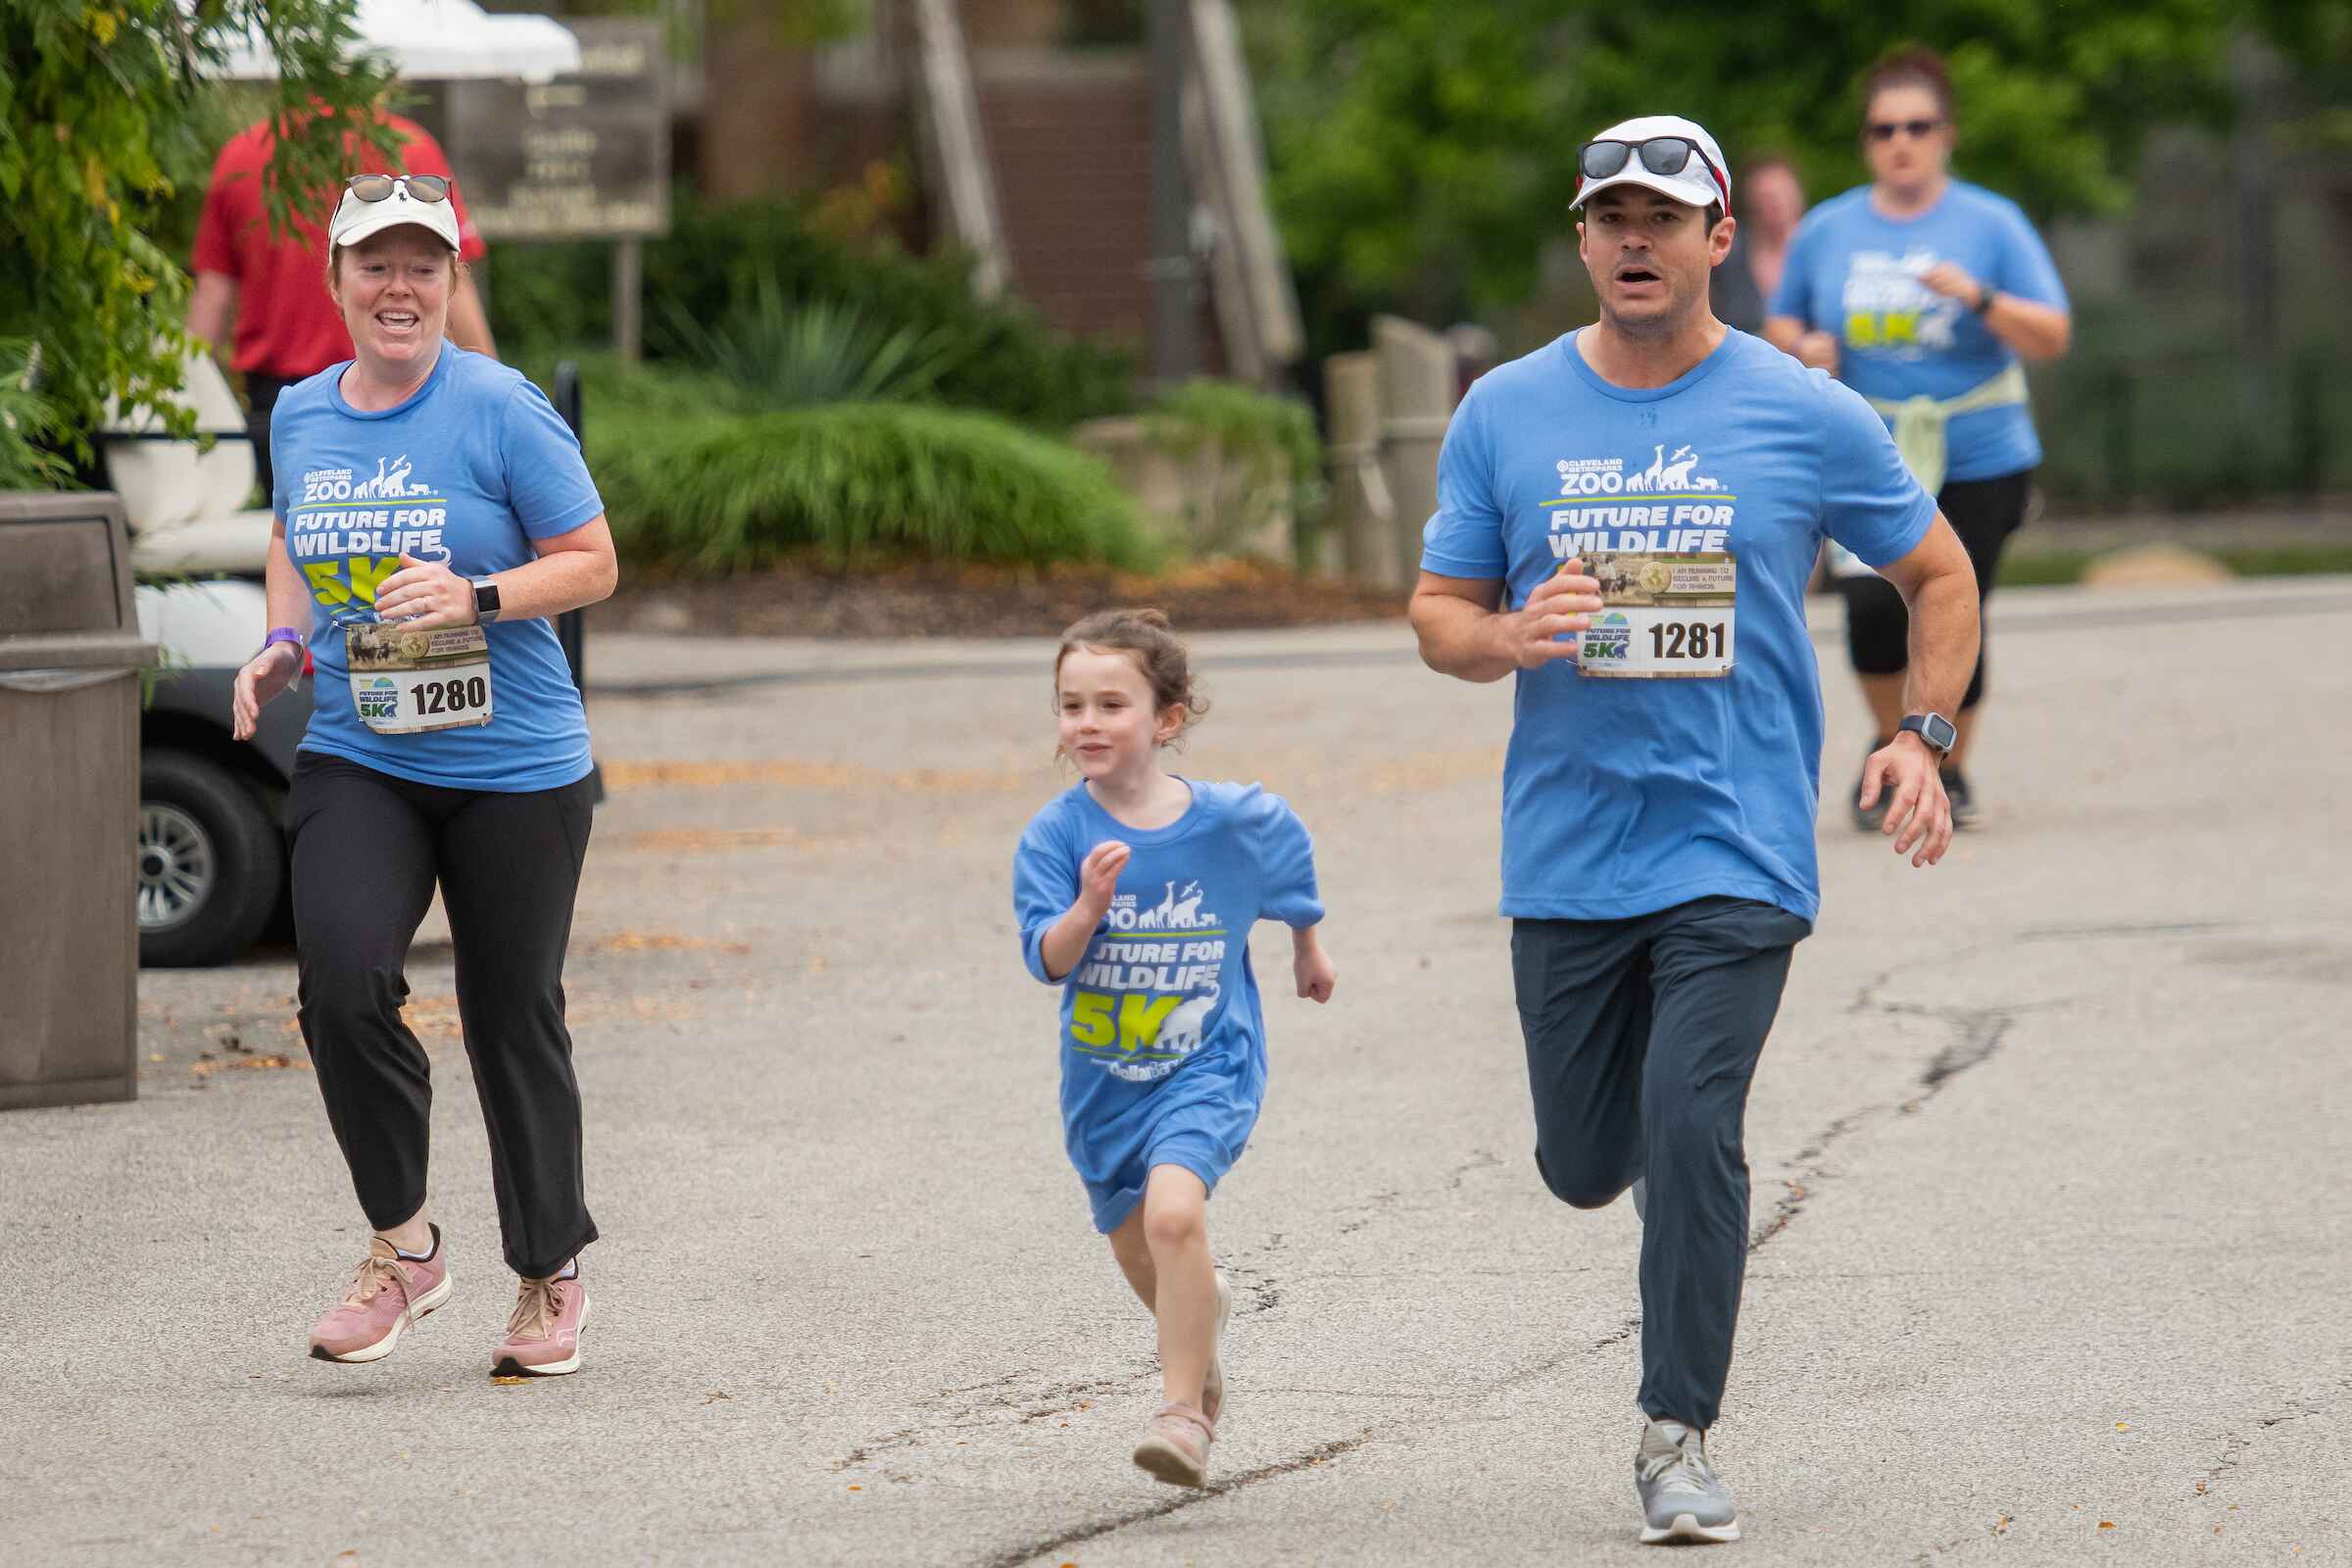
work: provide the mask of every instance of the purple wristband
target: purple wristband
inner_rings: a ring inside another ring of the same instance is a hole
[[[280,626],[270,630],[256,656],[266,653],[273,646],[283,643],[290,643],[301,649],[305,644],[305,637],[296,628]]]

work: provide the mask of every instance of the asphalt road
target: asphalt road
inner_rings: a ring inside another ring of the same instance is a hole
[[[1498,1564],[1635,1561],[1636,1219],[1559,1206],[1537,1179],[1496,883],[1496,778],[1508,699],[1420,669],[1398,626],[1200,639],[1214,707],[1186,766],[1277,788],[1316,831],[1340,993],[1320,1009],[1268,985],[1274,1082],[1256,1142],[1210,1206],[1210,1240],[1241,1291],[1227,1345],[1230,1412],[1206,1494],[1156,1488],[1125,1459],[1157,1390],[1150,1329],[1091,1230],[1058,1143],[1051,995],[1018,965],[1005,885],[1018,827],[1056,787],[1045,646],[734,644],[614,637],[591,646],[594,726],[610,782],[579,905],[569,984],[601,1243],[584,1262],[597,1306],[580,1377],[504,1386],[486,1374],[511,1300],[437,915],[413,956],[413,1017],[440,1080],[435,1200],[458,1293],[384,1363],[338,1369],[301,1352],[366,1236],[291,1025],[289,956],[141,980],[146,1081],[137,1103],[0,1115],[0,1563],[123,1563]],[[2345,1070],[2352,930],[2344,842],[2352,580],[2311,579],[2187,595],[2015,591],[1994,606],[1995,690],[1975,773],[1988,825],[1923,873],[1831,816],[1822,829],[1826,912],[1799,956],[1748,1117],[1756,1243],[1716,1462],[1740,1494],[1748,1540],[1720,1552],[1755,1564],[2352,1562],[2352,1139]],[[1831,660],[1832,799],[1861,744],[1858,701]],[[1259,974],[1285,977],[1287,942],[1265,933]]]

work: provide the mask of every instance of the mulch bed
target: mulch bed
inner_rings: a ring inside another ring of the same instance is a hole
[[[809,561],[725,580],[676,576],[642,567],[624,567],[619,591],[591,612],[593,628],[681,635],[832,637],[972,637],[1052,636],[1088,612],[1120,606],[1156,606],[1180,631],[1273,628],[1396,619],[1404,613],[1405,593],[1339,578],[1308,576],[1258,562],[1227,560],[1149,577],[1079,565],[1013,568],[914,562],[856,571]]]

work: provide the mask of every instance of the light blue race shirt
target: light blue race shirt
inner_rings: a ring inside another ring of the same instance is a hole
[[[1886,428],[1854,392],[1749,335],[1729,329],[1722,345],[1686,374],[1662,388],[1632,390],[1606,382],[1584,362],[1572,333],[1476,381],[1451,420],[1439,461],[1439,507],[1426,527],[1423,569],[1449,577],[1503,581],[1505,609],[1516,609],[1568,559],[1610,553],[1732,556],[1736,585],[1729,673],[1704,678],[1626,679],[1585,674],[1573,659],[1519,672],[1503,783],[1501,913],[1515,917],[1607,919],[1641,915],[1708,895],[1758,899],[1812,920],[1819,902],[1814,836],[1823,708],[1802,595],[1825,533],[1875,566],[1900,559],[1925,539],[1936,510],[1899,461]]]
[[[1852,189],[1812,209],[1793,236],[1770,315],[1792,318],[1839,338],[1839,377],[1867,398],[1897,402],[1919,394],[1946,402],[1986,382],[2019,360],[1962,301],[1937,294],[1919,279],[1936,264],[1953,261],[1982,284],[2014,297],[2067,311],[2068,298],[2046,246],[2014,202],[1956,179],[1929,211],[1908,220],[1886,219],[1871,205],[1869,187]],[[2014,404],[1956,416],[1946,428],[1948,480],[1993,479],[2033,468],[2042,453],[2028,405]]]
[[[1099,1229],[1114,1230],[1141,1195],[1152,1162],[1187,1164],[1211,1191],[1244,1148],[1256,1119],[1267,1076],[1264,1017],[1248,946],[1252,926],[1262,918],[1301,929],[1323,919],[1309,834],[1287,803],[1254,785],[1187,781],[1194,803],[1180,820],[1158,829],[1136,829],[1109,816],[1081,782],[1042,808],[1024,831],[1013,859],[1013,905],[1025,963],[1036,978],[1060,986],[1061,1104],[1067,1152],[1090,1193]],[[1131,847],[1110,907],[1070,973],[1055,980],[1043,967],[1042,938],[1078,896],[1081,864],[1097,845],[1113,838]]]
[[[276,514],[285,525],[287,555],[312,595],[317,701],[301,749],[341,758],[413,781],[460,789],[516,792],[559,788],[587,775],[592,766],[583,706],[552,624],[544,618],[497,621],[486,627],[493,715],[487,724],[409,734],[378,734],[359,717],[348,676],[342,623],[370,613],[377,586],[399,569],[404,553],[475,578],[537,560],[530,543],[572,531],[605,512],[575,438],[535,384],[494,360],[446,344],[423,386],[403,404],[377,413],[352,409],[338,389],[346,361],[284,391],[270,420]]]

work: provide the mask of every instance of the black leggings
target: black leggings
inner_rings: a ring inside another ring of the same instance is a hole
[[[1981,603],[1990,597],[2002,549],[2023,521],[2034,473],[2031,469],[1989,479],[1947,481],[1937,496],[1938,507],[1957,534],[1975,569]],[[1908,612],[1898,592],[1881,577],[1870,575],[1834,578],[1846,603],[1847,646],[1854,669],[1862,675],[1900,675],[1907,669]],[[1986,653],[1982,626],[1978,661],[1960,707],[1965,710],[1977,705],[1984,693]]]
[[[457,790],[413,782],[349,761],[305,751],[298,759],[290,798],[301,1024],[330,1120],[369,1225],[384,1231],[412,1217],[425,1202],[431,1098],[428,1057],[400,1015],[409,994],[404,961],[438,879],[452,932],[460,1017],[487,1127],[506,1261],[519,1276],[552,1276],[598,1235],[583,1199],[581,1101],[571,1062],[562,977],[577,883],[590,831],[592,787],[588,780],[547,791],[513,793]]]

